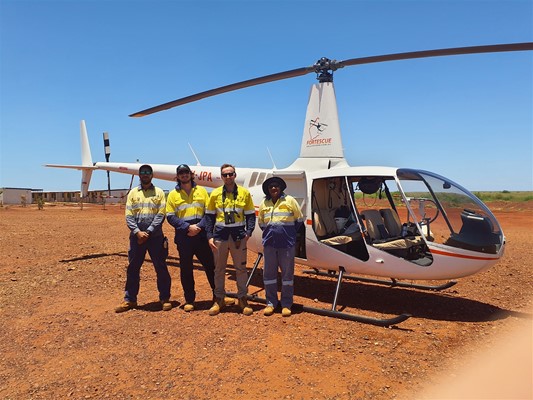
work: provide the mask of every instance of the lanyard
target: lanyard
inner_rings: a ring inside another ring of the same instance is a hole
[[[235,187],[235,188],[232,194],[233,194],[234,199],[233,206],[233,212],[236,212],[236,202],[238,194],[238,188],[236,184]],[[226,212],[225,208],[226,194],[226,188],[224,185],[222,193],[222,208],[224,213]]]

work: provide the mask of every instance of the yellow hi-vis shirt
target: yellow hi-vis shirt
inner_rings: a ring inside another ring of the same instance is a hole
[[[194,183],[189,196],[186,191],[176,186],[176,189],[171,191],[167,197],[166,210],[167,221],[176,229],[176,243],[180,239],[187,235],[189,225],[193,224],[197,224],[202,220],[209,197],[207,190],[203,187]],[[202,228],[205,226],[198,225]]]
[[[275,203],[270,199],[264,199],[259,207],[258,218],[258,225],[263,230],[262,241],[263,245],[278,248],[286,248],[293,247],[296,242],[296,235],[300,227],[303,223],[303,215],[300,207],[297,201],[291,195],[282,195]]]
[[[178,190],[177,188],[169,193],[166,204],[166,212],[168,218],[171,214],[176,216],[189,224],[193,224],[199,222],[202,218],[204,214],[206,206],[209,200],[209,196],[207,190],[203,187],[196,185],[191,189],[190,195],[187,195],[186,191],[182,189]]]
[[[249,191],[245,188],[241,186],[237,186],[237,195],[235,198],[234,193],[224,193],[224,185],[213,190],[210,196],[208,204],[206,208],[206,215],[214,219],[214,230],[211,232],[207,231],[208,237],[213,237],[220,240],[228,240],[230,233],[234,240],[242,239],[246,233],[250,236],[255,226],[255,209],[252,198]],[[229,213],[231,213],[232,222],[227,223],[225,215]]]
[[[140,186],[134,188],[128,193],[125,214],[127,224],[132,234],[136,234],[140,231],[145,231],[151,234],[162,234],[162,224],[164,220],[166,203],[165,194],[162,189],[151,185],[151,187],[145,190]]]

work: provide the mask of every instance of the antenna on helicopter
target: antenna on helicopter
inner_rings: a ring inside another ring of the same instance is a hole
[[[273,169],[277,169],[277,167],[276,166],[273,158],[269,148],[267,146],[267,150],[273,165]]]
[[[106,162],[110,162],[110,145],[109,136],[108,132],[103,132],[103,136],[104,148]],[[110,175],[110,171],[108,169],[107,172],[108,192],[109,195],[111,195]]]
[[[131,191],[133,183],[135,176],[133,173],[131,177],[130,186],[128,192]],[[140,160],[138,159],[135,160],[137,161],[135,162],[140,163]]]
[[[200,166],[201,164],[192,147],[190,143],[188,143],[190,149],[193,154],[193,155],[196,160],[197,166]]]

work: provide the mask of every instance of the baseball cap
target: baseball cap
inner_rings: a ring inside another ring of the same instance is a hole
[[[179,174],[181,172],[187,172],[191,173],[192,172],[190,168],[187,164],[180,164],[176,169],[177,174]]]

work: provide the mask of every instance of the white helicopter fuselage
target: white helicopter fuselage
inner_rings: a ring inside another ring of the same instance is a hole
[[[495,264],[503,254],[504,248],[503,244],[496,254],[481,254],[475,251],[454,247],[433,241],[425,240],[433,259],[430,265],[422,266],[404,258],[396,256],[365,242],[364,245],[368,252],[368,259],[364,260],[355,257],[322,242],[314,229],[313,216],[314,211],[312,201],[314,183],[348,178],[373,176],[396,177],[397,168],[387,167],[337,167],[323,170],[321,164],[328,164],[330,159],[314,159],[311,164],[319,169],[314,172],[295,169],[294,165],[285,170],[238,168],[236,183],[249,189],[257,211],[264,196],[261,184],[267,178],[275,175],[283,178],[288,184],[286,192],[299,200],[305,219],[305,257],[297,257],[297,263],[311,267],[335,272],[341,265],[349,274],[360,274],[399,279],[426,280],[453,279],[471,275],[486,269]],[[223,183],[220,174],[220,167],[192,166],[197,184],[210,188],[220,187]],[[138,172],[139,163],[116,163],[96,162],[93,168],[134,175]],[[176,165],[151,164],[154,171],[154,178],[171,181],[176,181]],[[261,230],[257,227],[248,243],[249,249],[257,253],[262,253]],[[305,159],[296,164],[310,170],[310,165],[304,166],[310,161]],[[361,232],[361,241],[366,239]],[[358,206],[357,211],[364,211]],[[364,226],[363,221],[358,222]]]

